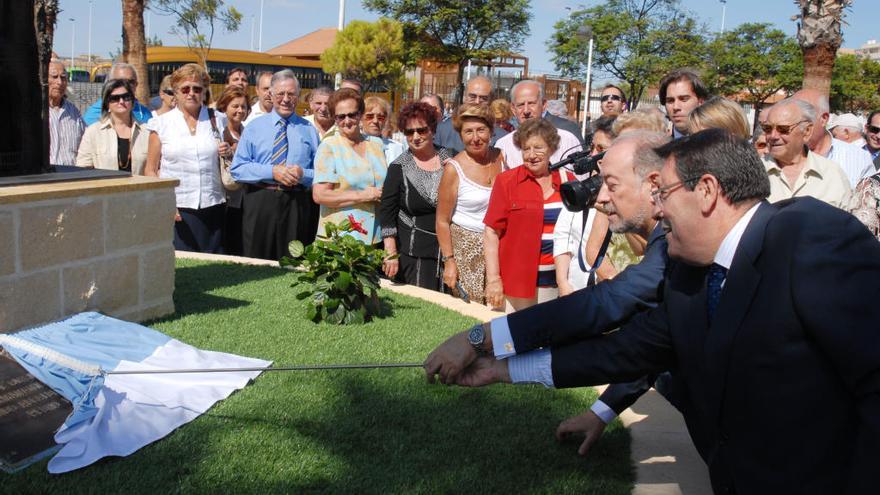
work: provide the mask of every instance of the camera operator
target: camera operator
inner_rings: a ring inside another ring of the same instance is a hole
[[[635,232],[649,239],[645,255],[640,263],[629,266],[614,278],[574,292],[567,296],[540,304],[475,326],[451,337],[429,354],[424,365],[428,381],[433,383],[437,374],[442,383],[454,383],[457,376],[480,355],[490,354],[501,360],[536,349],[589,338],[614,329],[637,313],[656,306],[660,297],[659,289],[667,262],[665,231],[653,217],[652,189],[664,161],[652,151],[670,139],[661,133],[637,131],[617,139],[608,150],[599,165],[604,182],[596,198],[597,207],[608,215],[612,232]],[[578,452],[584,456],[601,434],[607,423],[632,404],[651,387],[655,377],[645,377],[635,382],[610,386],[590,410],[564,421],[557,430],[557,438],[570,433],[582,432],[587,435]],[[511,374],[526,378],[541,373],[551,373],[549,368],[515,370],[511,368]],[[583,189],[590,189],[590,184],[585,182]],[[593,205],[583,204],[580,209]]]

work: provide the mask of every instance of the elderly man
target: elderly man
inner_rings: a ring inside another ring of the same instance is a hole
[[[275,73],[270,81],[273,100],[273,110],[248,125],[242,134],[230,171],[236,182],[247,183],[243,203],[242,235],[244,256],[275,260],[289,254],[288,243],[296,238],[307,245],[313,241],[316,234],[318,209],[312,200],[310,188],[314,174],[313,162],[319,142],[317,133],[312,125],[294,113],[300,92],[300,85],[293,72],[288,69]]]
[[[510,93],[513,113],[519,125],[527,120],[535,118],[541,118],[544,113],[546,101],[544,97],[542,85],[535,80],[521,80],[511,88]],[[572,153],[581,150],[581,141],[575,134],[556,126],[560,139],[558,148],[550,158],[550,164],[556,163]],[[496,146],[503,152],[505,159],[505,168],[510,169],[519,166],[523,163],[522,151],[514,143],[512,132],[498,140]]]
[[[829,124],[831,133],[834,138],[852,145],[863,148],[865,144],[865,140],[862,134],[864,127],[863,121],[858,117],[851,113],[845,113],[833,118]]]
[[[446,119],[439,123],[435,134],[434,141],[435,146],[447,148],[453,155],[459,153],[464,149],[464,145],[458,132],[454,129],[452,119]],[[477,76],[468,81],[465,88],[464,103],[488,105],[490,101],[492,92],[492,83],[486,76]],[[503,136],[508,133],[502,129],[496,126],[493,131],[491,142],[492,146]]]
[[[137,75],[134,68],[131,64],[119,62],[112,65],[108,79],[113,80],[128,80],[132,85],[136,93],[138,82]],[[141,123],[146,123],[152,118],[152,114],[149,108],[143,105],[135,98],[133,105],[132,113],[136,120]],[[83,117],[86,125],[90,125],[100,120],[101,116],[101,112],[102,100],[99,99],[87,109]]]
[[[263,71],[257,74],[255,89],[257,100],[251,107],[250,113],[242,125],[247,125],[258,117],[267,113],[271,112],[273,107],[271,89],[271,80],[273,73],[268,71]]]
[[[603,89],[600,98],[600,104],[603,117],[615,117],[621,114],[627,109],[627,102],[625,94],[621,88],[613,84],[607,84]]]
[[[659,98],[665,107],[667,115],[673,125],[672,135],[675,140],[688,134],[688,118],[690,113],[704,102],[709,96],[708,90],[697,73],[688,69],[678,69],[668,74],[661,80],[659,88]]]
[[[437,123],[444,121],[444,103],[442,99],[439,95],[432,93],[427,93],[418,101],[425,103],[431,106],[435,109],[437,116]]]
[[[871,154],[874,165],[876,171],[880,172],[880,110],[875,110],[869,114],[865,128],[865,133],[866,143],[864,149]]]
[[[68,74],[63,63],[54,59],[48,66],[48,85],[50,148],[49,164],[54,165],[75,165],[77,152],[85,127],[83,120],[79,111],[66,97],[68,81]]]
[[[836,163],[841,167],[849,180],[850,186],[854,187],[863,178],[874,173],[874,169],[871,156],[858,146],[850,145],[832,136],[826,129],[830,114],[830,108],[827,96],[815,89],[804,89],[794,93],[793,98],[807,102],[816,109],[816,115],[813,121],[812,132],[808,140],[808,145],[811,151]]]
[[[304,119],[313,125],[322,141],[327,137],[337,134],[338,130],[333,117],[331,116],[329,106],[329,100],[334,91],[327,86],[323,86],[310,91],[308,103],[310,108],[311,114]]]
[[[770,179],[771,191],[768,199],[773,202],[798,196],[811,196],[838,207],[845,208],[849,199],[851,188],[849,179],[838,164],[809,150],[807,144],[817,117],[817,112],[813,106],[800,99],[788,98],[777,103],[768,111],[766,123],[761,125],[767,140],[769,152],[764,162]]]
[[[800,198],[773,205],[761,200],[770,192],[766,174],[750,143],[720,129],[708,129],[665,145],[656,151],[665,160],[655,192],[656,214],[666,232],[670,262],[663,280],[663,303],[637,316],[618,331],[555,343],[544,338],[545,348],[505,359],[479,358],[453,381],[470,387],[499,382],[537,382],[562,389],[618,381],[674,368],[687,406],[682,410],[692,437],[707,464],[715,493],[857,494],[874,492],[880,453],[880,338],[880,305],[876,304],[880,266],[880,245],[855,217],[812,198]],[[554,314],[554,321],[584,318],[579,307],[573,305]],[[809,448],[805,448],[804,436],[809,435]],[[473,344],[483,351],[482,341]]]

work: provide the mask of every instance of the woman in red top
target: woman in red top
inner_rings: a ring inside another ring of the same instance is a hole
[[[557,295],[552,250],[553,229],[562,206],[559,190],[561,181],[558,171],[549,172],[550,157],[558,147],[559,137],[555,127],[548,121],[539,118],[528,120],[521,125],[513,136],[514,143],[522,151],[524,164],[502,173],[497,178],[490,197],[488,210],[484,219],[484,250],[486,262],[487,302],[495,307],[502,307],[506,298],[508,311],[522,309]]]

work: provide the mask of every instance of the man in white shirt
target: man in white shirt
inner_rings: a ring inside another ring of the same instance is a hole
[[[258,74],[255,89],[257,97],[257,102],[252,105],[250,113],[248,117],[243,123],[245,126],[261,115],[271,112],[273,108],[271,90],[271,80],[273,73],[268,71],[263,71]]]
[[[514,115],[520,125],[527,120],[535,118],[542,118],[546,104],[542,85],[538,82],[533,80],[522,80],[512,87],[510,93]],[[582,149],[581,142],[575,134],[557,127],[557,132],[560,138],[558,148],[550,158],[550,164],[559,162],[570,154]],[[514,143],[513,138],[514,132],[500,138],[494,145],[501,150],[505,160],[505,169],[511,169],[523,164],[522,152]]]
[[[49,123],[50,139],[50,165],[66,165],[71,166],[75,164],[78,147],[85,129],[85,125],[78,109],[67,99],[68,74],[63,63],[56,60],[49,62],[48,78]]]
[[[834,117],[829,124],[831,133],[834,138],[855,146],[864,147],[865,141],[862,132],[865,122],[851,112]]]
[[[794,93],[793,98],[807,102],[816,109],[816,115],[813,121],[812,133],[809,138],[808,145],[811,151],[836,163],[842,168],[849,180],[850,186],[854,187],[863,178],[874,173],[874,168],[871,155],[859,147],[834,138],[826,128],[830,115],[830,106],[827,96],[815,89],[804,89]]]
[[[308,102],[310,108],[311,114],[303,118],[314,126],[321,140],[338,133],[337,127],[329,109],[329,100],[334,91],[330,87],[322,86],[311,91],[309,95]]]

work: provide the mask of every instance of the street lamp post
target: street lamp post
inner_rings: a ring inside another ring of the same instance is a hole
[[[339,0],[338,30],[337,35],[344,29],[345,9],[345,0]],[[339,89],[341,85],[342,79],[342,74],[338,72],[335,76],[335,89]]]
[[[593,46],[594,42],[592,28],[586,24],[579,27],[577,31],[578,38],[582,40],[589,39],[588,48],[588,56],[585,95],[583,107],[583,119],[581,132],[583,136],[586,136],[587,123],[589,115],[589,103],[591,91],[591,77],[593,50]]]
[[[721,28],[720,30],[721,34],[724,34],[725,27],[726,7],[727,0],[719,0],[722,5],[722,11]]]
[[[74,50],[75,44],[75,18],[68,18],[71,22],[72,30],[71,46],[70,69],[73,69],[74,65],[75,49]]]
[[[263,16],[264,0],[261,0],[260,7],[260,13],[259,34],[259,38],[258,51],[262,53],[262,45],[263,23]]]
[[[89,0],[89,11],[88,34],[88,45],[87,43],[88,48],[87,52],[88,54],[88,58],[87,69],[91,69],[91,53],[92,55],[91,46],[92,20],[92,12],[93,0]]]

